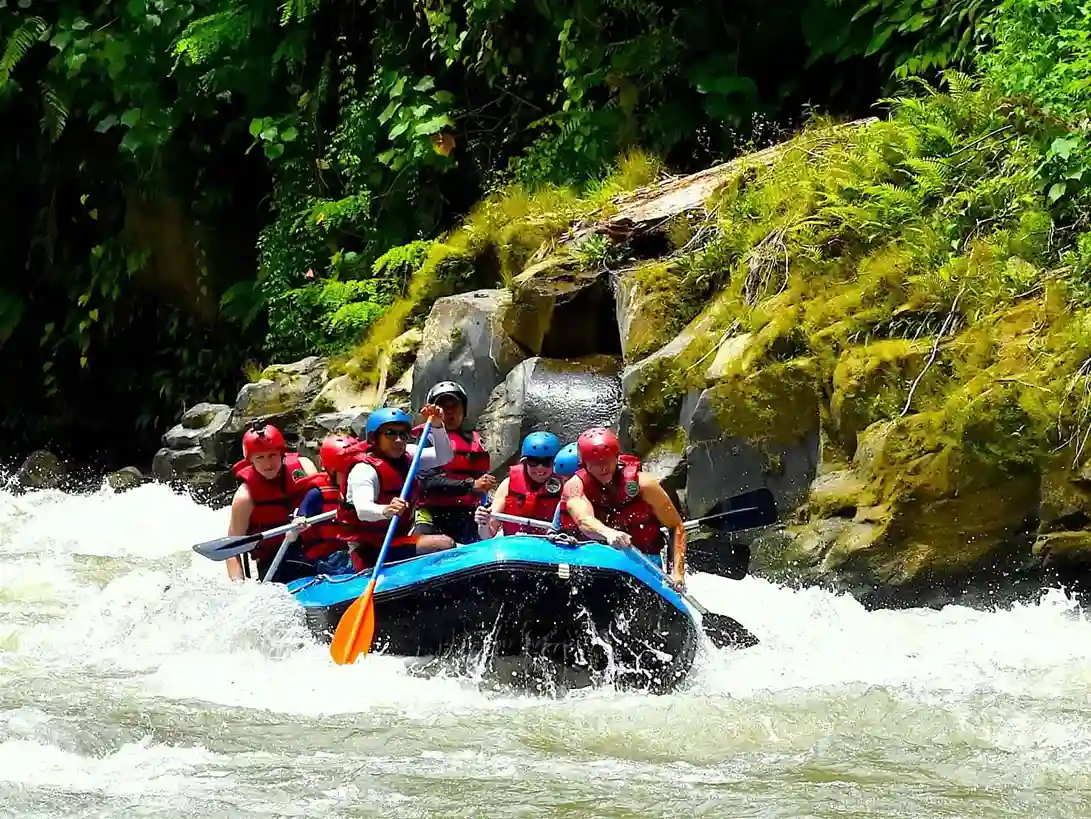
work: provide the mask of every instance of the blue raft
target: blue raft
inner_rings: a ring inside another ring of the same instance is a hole
[[[654,563],[631,549],[621,550],[594,542],[574,542],[561,536],[516,535],[496,538],[384,566],[375,591],[376,632],[374,650],[393,655],[438,660],[455,657],[515,661],[524,672],[529,666],[573,688],[607,679],[617,687],[667,692],[681,683],[691,669],[700,640],[700,629],[693,613]],[[304,610],[310,630],[320,639],[329,641],[346,609],[366,588],[371,573],[300,579],[287,586]]]

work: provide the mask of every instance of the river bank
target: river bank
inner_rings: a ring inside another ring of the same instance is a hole
[[[1018,118],[1002,98],[955,75],[951,92],[897,102],[888,118],[841,124],[817,122],[790,141],[688,177],[664,178],[657,163],[634,153],[595,191],[506,189],[487,199],[454,233],[387,254],[408,277],[402,295],[357,347],[340,355],[276,364],[241,389],[234,404],[197,404],[167,433],[152,470],[156,478],[220,502],[234,485],[227,468],[238,456],[242,427],[259,416],[282,426],[301,451],[312,455],[326,433],[360,430],[370,409],[386,403],[413,409],[435,381],[457,379],[469,391],[469,421],[480,429],[497,471],[511,463],[522,435],[546,426],[568,441],[592,423],[612,426],[674,494],[688,517],[698,517],[723,497],[765,485],[773,491],[782,516],[778,527],[754,534],[755,571],[785,582],[845,590],[871,606],[941,604],[973,593],[995,601],[1024,597],[1042,584],[1082,582],[1091,554],[1091,480],[1084,450],[1088,422],[1091,327],[1083,234],[1061,229],[1039,191],[1035,168],[1044,125]]]

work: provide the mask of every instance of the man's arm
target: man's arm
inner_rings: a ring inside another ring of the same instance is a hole
[[[347,479],[346,500],[351,503],[356,512],[357,516],[360,520],[374,522],[384,518],[385,506],[374,502],[378,495],[379,478],[373,467],[365,463],[357,463],[350,471]]]
[[[432,446],[425,447],[421,454],[419,470],[423,471],[446,465],[453,457],[453,448],[446,430],[442,427],[431,428],[430,435]],[[414,456],[419,444],[407,444],[406,451],[410,459]]]
[[[577,476],[573,476],[566,483],[562,492],[562,499],[566,504],[567,511],[584,535],[593,539],[604,541],[612,546],[629,545],[629,536],[625,533],[621,532],[606,525],[595,517],[593,506],[587,498],[585,494],[582,480]]]
[[[641,497],[651,506],[658,521],[661,525],[673,531],[673,579],[678,583],[684,583],[686,537],[681,516],[668,495],[657,480],[650,475],[640,472],[638,476]]]

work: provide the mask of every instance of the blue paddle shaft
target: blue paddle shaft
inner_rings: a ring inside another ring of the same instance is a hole
[[[406,479],[399,496],[402,500],[406,500],[417,474],[421,457],[431,429],[431,419],[425,422],[416,450],[412,459]],[[393,538],[400,515],[394,515],[391,519],[379,555],[372,573],[372,578],[376,580],[383,565],[388,550]]]

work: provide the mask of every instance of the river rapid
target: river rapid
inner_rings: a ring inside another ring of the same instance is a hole
[[[817,590],[789,590],[752,577],[736,582],[705,574],[692,577],[690,591],[709,608],[736,616],[763,640],[759,647],[735,654],[706,647],[688,686],[664,698],[596,689],[547,698],[500,690],[471,677],[413,677],[399,658],[375,656],[341,668],[308,636],[300,613],[283,587],[228,583],[223,567],[195,555],[190,546],[225,532],[226,510],[210,510],[162,486],[150,485],[123,494],[39,492],[16,496],[0,490],[0,816],[5,817],[597,817],[1091,817],[1091,622],[1058,591],[1048,591],[1037,604],[986,612],[963,608],[868,613],[851,599]]]

